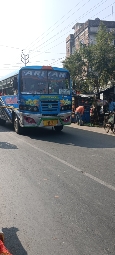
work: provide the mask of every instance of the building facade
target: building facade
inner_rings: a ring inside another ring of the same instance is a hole
[[[74,29],[74,33],[69,35],[66,39],[66,57],[69,57],[72,53],[73,55],[74,51],[79,49],[80,45],[81,44],[86,45],[91,44],[95,44],[96,42],[96,35],[98,31],[100,23],[103,22],[106,27],[107,27],[108,31],[113,31],[114,35],[115,33],[115,21],[105,21],[101,20],[98,18],[94,19],[96,20],[88,20],[84,23],[76,23],[73,27],[72,29]],[[115,44],[115,40],[113,43]]]

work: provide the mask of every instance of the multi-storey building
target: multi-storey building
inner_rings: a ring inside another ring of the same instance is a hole
[[[74,29],[74,34],[70,34],[66,39],[66,57],[69,57],[75,50],[79,49],[80,45],[80,43],[83,44],[87,45],[90,44],[94,44],[96,41],[96,35],[98,31],[100,23],[101,22],[103,22],[105,26],[106,26],[109,31],[113,31],[114,35],[115,33],[115,21],[107,21],[101,20],[98,18],[94,19],[96,20],[88,20],[84,23],[76,23],[73,27],[72,29]],[[115,40],[113,43],[115,44]]]

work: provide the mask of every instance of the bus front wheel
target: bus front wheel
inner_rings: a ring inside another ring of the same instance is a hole
[[[59,126],[54,126],[55,131],[57,132],[61,132],[63,129],[63,125]]]
[[[19,120],[17,116],[17,114],[14,119],[14,129],[17,134],[22,134],[22,127],[20,125]]]

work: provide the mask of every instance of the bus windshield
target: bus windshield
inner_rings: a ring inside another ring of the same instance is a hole
[[[69,72],[59,71],[36,70],[23,70],[21,71],[20,82],[20,90],[22,94],[59,94],[70,95],[70,81]]]

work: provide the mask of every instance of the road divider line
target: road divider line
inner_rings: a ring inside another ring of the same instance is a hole
[[[18,137],[18,139],[37,150],[40,152],[41,152],[46,155],[52,158],[65,165],[77,171],[78,172],[80,172],[85,176],[93,180],[94,181],[95,181],[100,184],[110,189],[111,190],[115,191],[115,187],[109,184],[94,176],[86,172],[85,172],[79,168],[78,168],[71,164],[67,162],[66,161],[59,158],[39,148],[34,145],[33,145],[30,143]],[[10,135],[12,136],[11,132]]]
[[[110,189],[114,191],[115,191],[115,187],[105,182],[98,178],[93,176],[90,174],[86,172],[83,173],[83,174],[91,179],[92,179],[97,182],[104,186],[105,186]]]

